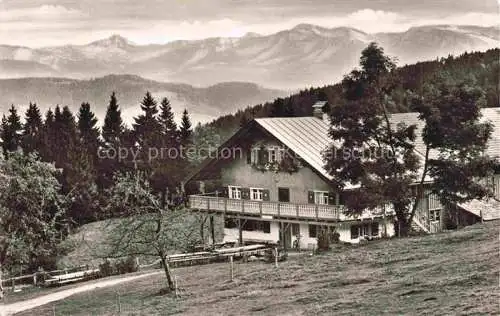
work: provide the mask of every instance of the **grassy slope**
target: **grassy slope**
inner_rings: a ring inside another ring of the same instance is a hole
[[[74,296],[56,304],[56,315],[117,315],[117,292],[121,293],[121,315],[170,315],[178,313],[189,315],[246,315],[254,313],[260,315],[311,315],[326,314],[345,315],[416,314],[455,315],[463,314],[492,315],[500,314],[498,287],[500,265],[498,247],[499,239],[498,222],[491,222],[484,225],[478,225],[454,232],[429,236],[373,242],[365,245],[334,249],[329,253],[312,257],[306,256],[293,258],[281,264],[277,270],[271,264],[259,263],[237,264],[235,270],[235,283],[228,282],[228,264],[220,264],[174,269],[183,291],[180,299],[157,294],[164,280],[150,278]],[[53,315],[53,305],[26,312],[20,315]]]

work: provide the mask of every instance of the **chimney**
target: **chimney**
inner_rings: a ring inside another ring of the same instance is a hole
[[[318,101],[312,106],[313,110],[313,116],[319,119],[324,120],[327,118],[327,113],[324,112],[324,109],[327,104],[327,101]]]

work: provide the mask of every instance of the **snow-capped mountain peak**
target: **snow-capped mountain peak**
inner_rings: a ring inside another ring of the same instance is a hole
[[[136,45],[127,39],[117,34],[115,34],[107,38],[96,41],[89,44],[91,46],[109,47],[120,48],[125,48],[130,46],[134,46]]]

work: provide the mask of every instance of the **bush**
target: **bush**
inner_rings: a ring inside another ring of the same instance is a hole
[[[131,256],[116,262],[115,266],[118,274],[122,274],[136,272],[139,270],[139,266],[137,265],[137,261],[135,257]]]
[[[114,270],[110,260],[106,259],[105,262],[99,265],[99,273],[100,277],[105,277],[110,276],[114,274]]]

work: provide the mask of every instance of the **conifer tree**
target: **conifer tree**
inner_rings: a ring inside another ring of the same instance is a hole
[[[2,146],[5,158],[9,152],[13,152],[18,150],[21,144],[22,134],[22,126],[20,117],[17,112],[17,110],[13,104],[9,110],[9,115],[2,120]]]
[[[9,134],[9,130],[6,115],[5,117],[5,113],[2,117],[0,129],[1,134],[2,146],[2,150],[4,157],[7,157],[7,145]]]
[[[82,104],[79,110],[78,119],[78,128],[80,140],[80,146],[87,151],[88,154],[92,157],[92,161],[96,163],[97,156],[97,152],[99,148],[99,129],[97,126],[98,120],[93,112],[91,111],[89,103],[82,103]]]
[[[193,134],[192,127],[192,123],[191,123],[187,109],[185,109],[182,116],[180,128],[179,134],[180,132],[180,142],[183,146],[187,146],[191,144],[192,142],[192,132]]]
[[[121,116],[121,112],[115,92],[113,92],[110,97],[109,105],[108,105],[102,131],[102,137],[104,141],[103,147],[101,150],[101,158],[98,162],[98,170],[99,168],[97,183],[100,190],[108,189],[113,183],[113,177],[116,171],[123,171],[126,165],[119,160],[116,154],[120,146],[127,148],[131,148],[134,143],[129,137],[125,136],[130,134],[125,127]]]
[[[46,162],[55,162],[55,154],[54,149],[56,137],[55,124],[55,116],[53,111],[49,108],[45,115],[45,119],[43,123],[42,130],[42,143],[40,151],[40,155],[42,160]]]
[[[177,126],[174,119],[174,114],[169,100],[165,97],[166,98],[163,98],[160,106],[160,110],[159,121],[162,127],[162,131],[164,135],[174,135],[177,129]]]
[[[25,153],[29,154],[35,151],[40,154],[42,143],[43,123],[41,113],[36,103],[30,103],[25,115],[25,121],[23,135],[22,146]]]
[[[140,152],[139,157],[142,163],[140,167],[146,170],[150,171],[151,164],[150,149],[157,148],[155,149],[160,149],[161,145],[161,126],[157,118],[158,110],[156,101],[148,90],[141,103],[141,109],[143,113],[134,119],[136,121],[133,125],[133,133],[136,145],[137,145]]]
[[[77,128],[75,118],[68,106],[63,107],[62,112],[59,106],[57,106],[55,111],[54,130],[56,136],[55,141],[55,145],[54,149],[56,149],[55,160],[56,166],[62,168],[71,164],[69,157],[71,150],[74,150],[77,144]]]
[[[113,92],[110,98],[110,101],[107,109],[103,127],[102,131],[102,135],[104,140],[106,144],[115,144],[119,141],[122,136],[124,131],[124,127],[121,115],[121,111],[117,100],[115,92]]]

